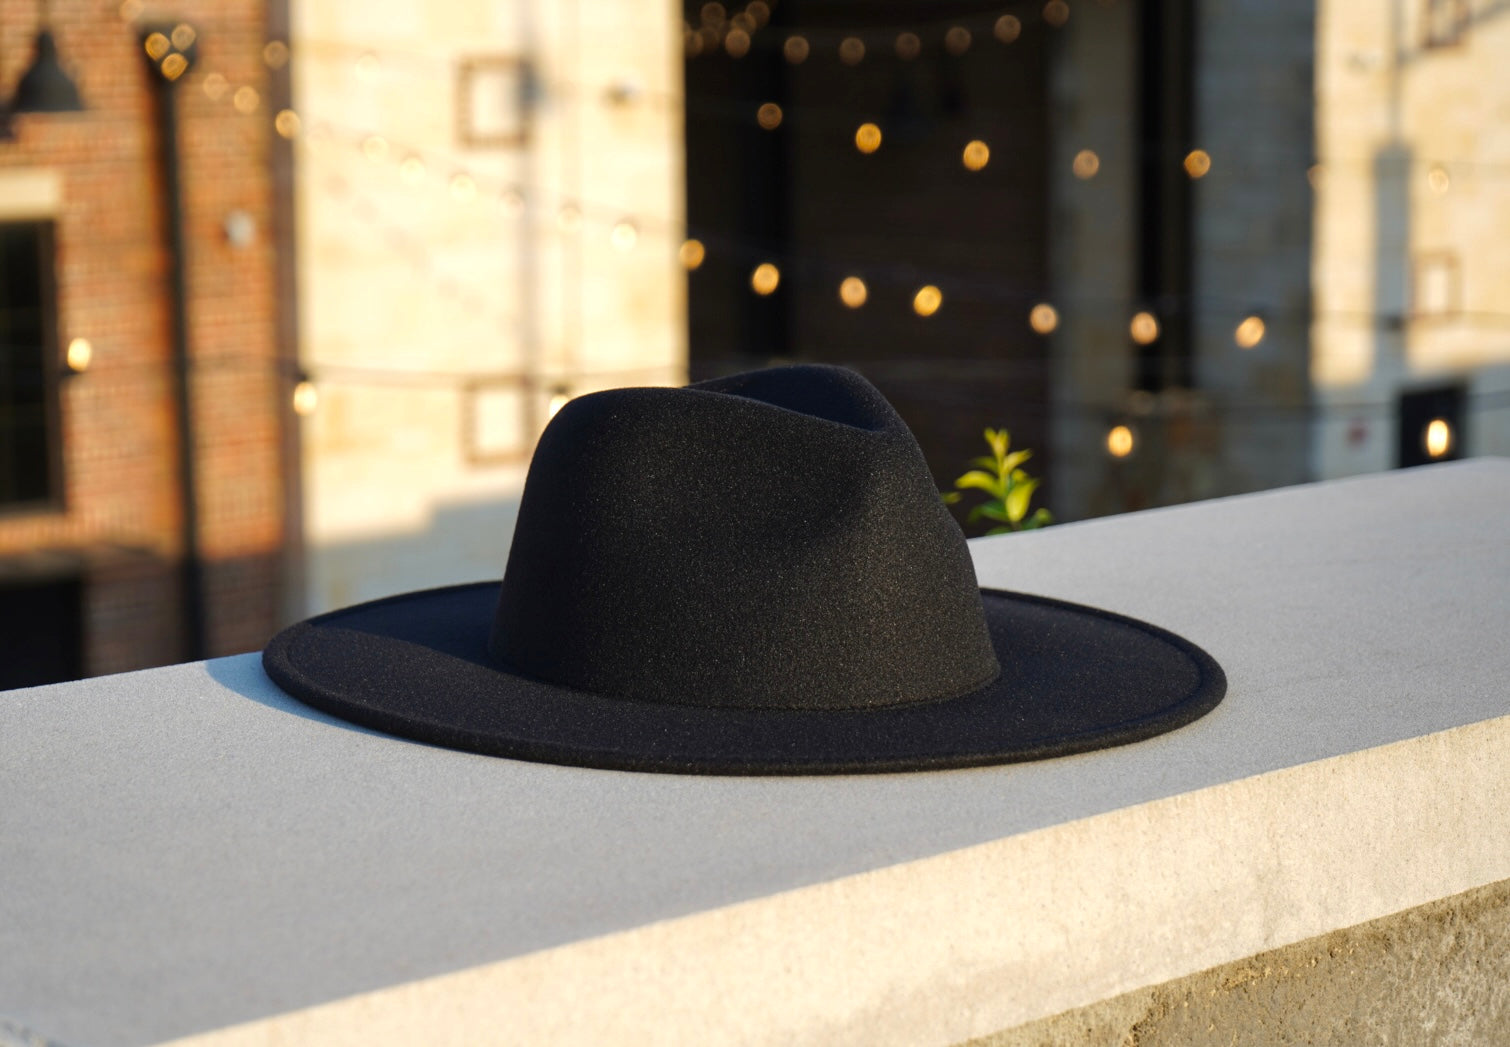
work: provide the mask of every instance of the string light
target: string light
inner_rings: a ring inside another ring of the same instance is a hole
[[[800,64],[806,60],[810,52],[810,45],[804,36],[796,35],[787,38],[783,45],[783,53],[787,62],[794,65]]]
[[[942,294],[938,287],[931,285],[925,285],[916,292],[913,299],[913,308],[916,314],[922,317],[929,317],[938,311],[942,303]]]
[[[289,60],[290,52],[287,44],[280,40],[272,40],[265,45],[262,52],[264,64],[269,68],[274,70],[281,69]]]
[[[841,283],[839,289],[839,297],[843,304],[852,309],[858,309],[866,303],[868,296],[868,289],[863,279],[857,276],[848,276]]]
[[[732,58],[738,59],[744,57],[749,51],[751,44],[751,38],[745,30],[736,28],[729,32],[725,38],[724,44],[727,52]]]
[[[1444,195],[1450,190],[1450,177],[1446,169],[1440,165],[1435,165],[1428,171],[1427,178],[1428,184],[1432,192],[1439,196]]]
[[[293,390],[291,399],[293,412],[301,416],[309,416],[317,409],[319,398],[318,390],[312,381],[304,379],[297,382]]]
[[[1451,426],[1445,419],[1435,418],[1429,422],[1424,432],[1423,444],[1427,454],[1432,458],[1441,458],[1450,451],[1453,439],[1453,434]]]
[[[1257,346],[1264,338],[1266,326],[1262,318],[1256,315],[1248,315],[1237,325],[1234,336],[1235,343],[1242,349],[1251,349]]]
[[[404,181],[412,185],[416,185],[423,180],[426,170],[423,160],[418,155],[410,154],[399,164],[399,174]]]
[[[610,235],[610,239],[613,247],[622,253],[626,253],[633,249],[638,239],[638,228],[634,223],[628,220],[622,220],[614,225]]]
[[[477,194],[476,184],[471,176],[463,172],[458,172],[451,177],[449,185],[450,194],[456,202],[465,204],[473,201]]]
[[[970,48],[973,38],[969,30],[962,26],[953,26],[946,33],[944,39],[945,48],[951,55],[961,56]]]
[[[1135,343],[1142,345],[1149,345],[1159,337],[1159,324],[1153,314],[1147,311],[1140,311],[1134,315],[1129,326],[1130,334]]]
[[[1056,330],[1059,323],[1059,317],[1056,309],[1048,303],[1037,303],[1030,312],[1029,319],[1030,325],[1035,332],[1041,335],[1047,335]]]
[[[205,77],[202,86],[205,93],[211,101],[218,102],[223,97],[229,86],[227,79],[221,74],[212,72]]]
[[[248,85],[237,88],[233,96],[233,104],[237,111],[245,115],[250,115],[256,111],[260,103],[260,96],[256,89]]]
[[[851,36],[843,39],[839,47],[839,58],[845,65],[852,66],[858,65],[864,58],[866,49],[862,40],[857,37]]]
[[[1088,180],[1094,177],[1098,173],[1100,165],[1099,157],[1092,149],[1082,149],[1076,155],[1072,163],[1072,169],[1075,176],[1082,180]]]
[[[1043,7],[1042,16],[1045,22],[1052,27],[1059,28],[1065,25],[1070,15],[1070,10],[1068,4],[1065,0],[1051,0]]]
[[[188,50],[194,43],[197,35],[193,27],[186,23],[180,23],[171,30],[170,39],[173,47],[181,51]]]
[[[379,163],[386,158],[388,151],[388,143],[382,136],[372,135],[363,140],[361,147],[364,156],[373,163]]]
[[[1202,178],[1211,170],[1211,158],[1205,150],[1195,149],[1188,153],[1183,162],[1184,169],[1190,178],[1194,180]]]
[[[293,139],[298,135],[301,123],[297,114],[292,109],[283,109],[275,116],[274,125],[277,134],[286,139]]]
[[[993,28],[993,33],[998,40],[1005,44],[1010,44],[1016,41],[1021,33],[1021,21],[1016,17],[1009,14],[1000,16],[996,21]]]
[[[757,294],[765,296],[774,292],[780,284],[780,270],[773,264],[768,262],[759,264],[753,271],[751,277],[751,287]]]
[[[123,0],[119,7],[118,12],[121,21],[132,22],[142,14],[143,5],[142,0]]]
[[[166,55],[171,48],[171,44],[167,36],[160,32],[153,32],[143,41],[143,46],[146,53],[154,62],[158,61]]]
[[[694,238],[683,242],[678,251],[678,258],[683,267],[689,271],[697,270],[704,262],[706,251],[702,242]]]
[[[189,63],[183,54],[174,52],[163,59],[160,67],[163,76],[170,81],[176,81],[188,68]]]
[[[1106,447],[1109,454],[1116,458],[1124,458],[1131,454],[1135,444],[1134,435],[1128,426],[1119,424],[1113,427],[1108,433],[1106,439]]]
[[[93,351],[91,342],[85,337],[75,337],[68,344],[65,355],[65,362],[68,370],[76,374],[82,373],[88,369],[92,360]]]
[[[856,147],[863,154],[872,154],[880,147],[882,140],[882,134],[880,129],[876,124],[868,122],[860,125],[855,134],[854,139]]]
[[[984,168],[989,161],[990,151],[988,146],[981,140],[972,140],[965,146],[962,156],[963,165],[970,171],[978,171]]]
[[[524,197],[517,189],[510,188],[501,193],[499,199],[499,206],[506,216],[513,218],[521,214],[524,207]]]
[[[896,39],[895,49],[898,57],[905,61],[909,61],[916,58],[921,50],[921,39],[913,32],[902,32]]]
[[[780,126],[783,118],[783,112],[780,106],[774,103],[765,103],[758,108],[757,115],[757,122],[762,129],[773,130]]]

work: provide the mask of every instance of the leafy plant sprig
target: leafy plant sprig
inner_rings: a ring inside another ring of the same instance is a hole
[[[977,466],[956,479],[953,483],[957,490],[942,495],[945,502],[951,504],[958,502],[967,490],[980,490],[988,499],[970,510],[967,521],[974,523],[983,519],[995,522],[985,533],[992,535],[1039,528],[1053,522],[1052,514],[1043,506],[1028,514],[1031,498],[1041,481],[1022,470],[1021,465],[1031,457],[1030,450],[1010,451],[1009,431],[986,428],[984,435],[993,455],[973,458],[970,464]]]

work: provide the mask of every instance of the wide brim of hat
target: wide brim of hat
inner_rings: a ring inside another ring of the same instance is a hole
[[[414,740],[476,753],[542,762],[637,771],[742,775],[791,775],[918,771],[1043,759],[1136,742],[1186,725],[1218,705],[1226,690],[1225,675],[1208,653],[1166,630],[1111,612],[1032,595],[982,589],[986,618],[1002,671],[992,684],[959,697],[883,708],[843,711],[709,708],[646,702],[585,693],[520,675],[493,662],[486,647],[500,583],[489,582],[410,593],[325,614],[285,629],[265,649],[262,662],[269,676],[291,695],[314,708],[360,725]]]

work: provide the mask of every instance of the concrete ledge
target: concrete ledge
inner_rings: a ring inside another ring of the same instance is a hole
[[[756,780],[639,775],[507,762],[398,741],[318,716],[279,694],[248,657],[0,695],[0,1014],[65,1044],[487,1042],[960,1043],[1510,879],[1510,649],[1503,636],[1510,600],[1510,462],[1480,461],[1208,503],[976,543],[981,582],[1106,606],[1175,629],[1208,649],[1229,673],[1230,697],[1213,715],[1177,732],[1118,750],[1010,767],[896,776]]]

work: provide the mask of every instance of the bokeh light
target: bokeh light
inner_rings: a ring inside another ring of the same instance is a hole
[[[300,416],[310,416],[318,407],[319,395],[316,386],[310,380],[301,380],[294,387],[291,398],[293,411]]]
[[[683,267],[689,271],[695,270],[702,265],[706,255],[705,247],[701,241],[693,238],[683,242],[678,251],[678,258]]]
[[[857,65],[864,59],[866,50],[863,41],[856,37],[851,36],[844,39],[839,46],[839,56],[842,63],[851,66]]]
[[[897,36],[895,47],[896,53],[901,60],[908,61],[915,59],[921,51],[921,39],[913,32],[903,32]]]
[[[1135,342],[1140,345],[1149,345],[1159,337],[1159,325],[1157,320],[1151,312],[1145,311],[1140,311],[1133,316],[1129,326],[1130,335]]]
[[[962,26],[953,26],[946,33],[944,39],[945,48],[952,55],[959,56],[964,54],[971,46],[973,38],[969,30]]]
[[[783,118],[783,112],[780,106],[774,103],[765,103],[758,108],[757,115],[757,121],[760,127],[766,130],[773,130],[781,125]]]
[[[839,296],[844,305],[852,309],[858,308],[864,305],[868,298],[868,289],[863,279],[857,276],[848,276],[840,283]]]
[[[621,220],[611,229],[610,240],[614,248],[622,253],[626,253],[633,249],[638,239],[638,228],[634,223],[628,220]]]
[[[933,285],[925,285],[915,293],[913,301],[913,308],[916,314],[922,317],[929,317],[936,313],[941,306],[943,299],[942,293],[938,287]]]
[[[800,64],[806,60],[810,52],[810,46],[805,37],[799,35],[788,37],[783,46],[783,53],[786,60],[791,64]]]
[[[1052,27],[1059,28],[1066,24],[1070,15],[1070,9],[1068,3],[1063,0],[1051,0],[1043,7],[1042,15],[1045,22]]]
[[[862,123],[855,133],[854,139],[856,147],[861,153],[868,154],[874,153],[880,146],[882,141],[882,134],[880,128],[874,123]]]
[[[1010,14],[1000,16],[996,21],[993,28],[993,33],[1000,42],[1009,44],[1017,40],[1021,33],[1021,21],[1016,17]]]
[[[773,263],[762,263],[753,270],[750,281],[752,289],[762,296],[772,294],[780,284],[780,271]]]
[[[1128,426],[1119,424],[1113,427],[1108,433],[1106,439],[1106,447],[1109,454],[1116,458],[1124,458],[1131,454],[1135,442],[1133,432]]]
[[[233,104],[236,110],[244,115],[250,115],[258,109],[260,102],[260,96],[256,89],[247,85],[237,89],[233,96]]]
[[[990,151],[986,143],[979,140],[972,140],[965,146],[962,156],[963,165],[970,171],[978,171],[984,168],[989,161]]]
[[[1427,176],[1428,186],[1434,194],[1439,196],[1444,195],[1449,191],[1451,184],[1451,179],[1446,169],[1440,165],[1434,165],[1428,172]]]
[[[1205,150],[1195,149],[1188,153],[1184,160],[1183,165],[1186,172],[1191,179],[1199,179],[1205,176],[1211,170],[1211,158]]]
[[[77,373],[81,373],[88,369],[92,360],[93,351],[92,344],[89,339],[82,337],[75,337],[68,344],[65,356],[66,364],[69,370]]]
[[[1250,349],[1255,347],[1263,340],[1266,330],[1265,320],[1256,315],[1248,315],[1237,325],[1234,335],[1235,342],[1241,349]]]
[[[1423,443],[1428,456],[1434,458],[1440,458],[1444,456],[1451,450],[1453,439],[1452,427],[1445,419],[1435,418],[1429,422],[1424,432]]]
[[[292,109],[283,109],[275,116],[274,125],[276,132],[285,139],[293,139],[298,135],[301,123],[297,114]]]
[[[1083,180],[1088,180],[1094,177],[1098,173],[1100,165],[1100,158],[1092,149],[1082,149],[1076,155],[1072,163],[1072,169],[1075,176]]]
[[[1037,303],[1030,312],[1029,319],[1030,325],[1035,332],[1042,335],[1047,335],[1056,330],[1059,323],[1059,317],[1056,309],[1048,303]]]

